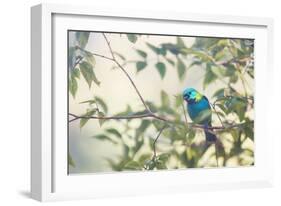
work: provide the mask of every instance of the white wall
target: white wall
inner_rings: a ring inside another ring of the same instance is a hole
[[[1,61],[0,68],[2,74],[0,79],[1,97],[0,103],[1,113],[1,129],[0,136],[1,140],[0,151],[0,165],[1,169],[0,186],[0,197],[1,205],[35,205],[39,203],[27,198],[29,187],[29,170],[30,166],[29,155],[30,144],[29,103],[30,94],[29,90],[30,84],[30,54],[29,41],[30,20],[29,7],[40,2],[33,0],[26,1],[20,0],[1,1],[1,27],[0,38],[1,42],[0,57]],[[274,114],[272,114],[272,129],[276,129],[280,121],[280,79],[281,75],[279,70],[281,65],[279,59],[281,42],[279,37],[281,36],[281,20],[280,7],[277,0],[267,0],[253,1],[237,0],[233,1],[217,0],[210,1],[206,0],[197,1],[179,0],[167,1],[159,0],[155,1],[147,0],[136,1],[128,0],[105,0],[101,1],[95,0],[54,0],[48,2],[82,4],[97,6],[100,5],[114,7],[124,7],[141,9],[165,11],[165,10],[198,13],[212,13],[238,15],[263,16],[272,17],[275,19],[275,68],[276,72],[275,79],[276,90],[268,92],[275,92],[275,99],[268,100],[273,102],[272,106],[276,107]],[[79,204],[92,205],[116,205],[120,204],[127,205],[169,205],[173,204],[186,205],[236,205],[279,205],[281,202],[280,198],[281,190],[280,178],[281,170],[280,166],[281,160],[280,155],[281,140],[280,131],[276,130],[275,153],[275,161],[276,187],[272,189],[260,189],[204,193],[183,194],[167,196],[162,195],[152,196],[123,198],[104,200],[96,200],[77,202],[62,202],[57,204],[66,205],[75,205]]]

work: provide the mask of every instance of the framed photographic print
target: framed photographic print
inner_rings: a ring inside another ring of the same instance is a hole
[[[200,15],[179,13],[154,13],[142,11],[128,11],[66,6],[62,5],[44,4],[32,8],[32,141],[32,174],[31,189],[32,197],[41,201],[119,196],[124,195],[197,191],[233,188],[272,186],[272,142],[273,136],[268,126],[266,110],[268,103],[262,95],[271,89],[272,63],[272,20],[265,18]]]

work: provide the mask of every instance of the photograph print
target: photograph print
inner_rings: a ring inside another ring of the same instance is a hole
[[[254,39],[231,38],[223,37],[185,36],[150,34],[142,34],[95,31],[88,31],[68,30],[67,36],[68,42],[68,67],[65,74],[68,79],[68,163],[68,174],[105,173],[128,171],[170,170],[196,168],[212,168],[245,167],[254,166],[254,43]]]

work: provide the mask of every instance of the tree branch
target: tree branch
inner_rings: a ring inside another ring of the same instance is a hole
[[[124,116],[81,116],[70,113],[68,114],[73,117],[74,117],[73,119],[69,120],[69,123],[79,119],[95,119],[110,120],[114,120],[131,119],[138,119],[143,118],[152,117],[152,115],[150,113],[138,115]]]
[[[78,46],[76,46],[76,49],[78,49],[86,53],[90,54],[94,56],[96,56],[107,59],[113,61],[115,60],[111,58],[104,55],[98,54],[99,53],[90,52]]]
[[[116,60],[114,54],[114,53],[111,46],[109,41],[105,34],[103,32],[102,34],[107,44],[111,54],[113,60]]]
[[[70,116],[74,117],[73,119],[69,120],[69,123],[73,122],[79,119],[95,119],[112,120],[116,120],[133,119],[152,118],[160,120],[166,123],[172,124],[174,125],[179,124],[179,123],[161,116],[159,116],[153,113],[149,113],[137,115],[121,116],[90,116],[76,115],[72,113],[69,113]],[[192,122],[186,122],[187,125],[193,128],[198,129],[208,130],[212,132],[213,131],[222,131],[228,129],[239,127],[240,127],[244,124],[243,123],[226,126],[211,126],[207,127],[203,125],[191,123]]]

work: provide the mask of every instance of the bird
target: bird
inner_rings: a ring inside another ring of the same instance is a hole
[[[187,105],[187,111],[190,118],[194,123],[201,125],[204,127],[205,138],[207,142],[214,143],[217,141],[217,136],[207,128],[212,126],[212,113],[210,105],[208,98],[197,91],[193,88],[185,88],[183,92],[183,99],[186,101]]]

